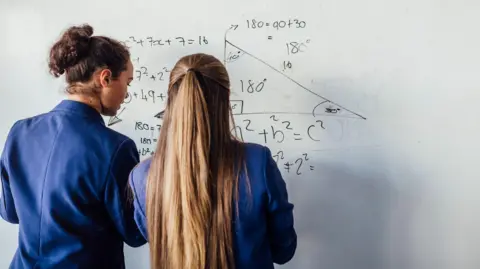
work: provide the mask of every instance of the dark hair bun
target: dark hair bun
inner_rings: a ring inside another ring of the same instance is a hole
[[[55,77],[59,77],[60,75],[64,74],[67,69],[77,64],[82,59],[89,55],[90,39],[93,34],[93,28],[87,24],[84,25],[71,27],[65,31],[61,38],[53,45],[50,51],[49,67],[51,72]]]

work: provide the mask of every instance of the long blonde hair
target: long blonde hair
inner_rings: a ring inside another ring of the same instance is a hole
[[[151,267],[157,269],[234,269],[232,218],[233,214],[232,203],[237,200],[239,172],[243,162],[242,144],[231,134],[232,115],[229,98],[230,92],[230,84],[228,74],[222,63],[213,56],[204,54],[195,54],[181,58],[171,72],[168,93],[168,99],[164,115],[164,119],[157,148],[152,160],[147,183],[147,221],[150,247]]]

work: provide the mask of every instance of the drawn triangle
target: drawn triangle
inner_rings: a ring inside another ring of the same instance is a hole
[[[235,115],[246,114],[270,114],[274,113],[293,114],[309,114],[313,116],[327,116],[366,119],[365,117],[335,102],[324,97],[292,78],[278,67],[265,61],[236,44],[226,40],[225,43],[225,64],[229,72],[232,90],[232,104],[241,102],[241,111],[233,111]],[[245,70],[252,70],[247,77]]]
[[[114,117],[110,117],[108,122],[108,126],[112,126],[122,121],[123,120],[119,118],[116,116],[112,116]]]
[[[163,119],[164,114],[165,110],[162,110],[162,111],[154,115],[154,117],[159,119]]]

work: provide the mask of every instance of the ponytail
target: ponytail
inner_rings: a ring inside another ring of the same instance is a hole
[[[147,204],[146,213],[150,247],[151,268],[158,269],[183,268],[196,269],[234,269],[232,222],[232,200],[237,198],[238,188],[238,163],[243,161],[243,154],[238,143],[232,139],[229,126],[229,107],[228,92],[217,82],[199,72],[188,69],[173,68],[169,88],[169,95],[157,149],[151,163],[147,184]]]

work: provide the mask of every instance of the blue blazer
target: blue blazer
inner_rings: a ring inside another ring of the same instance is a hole
[[[11,264],[10,269],[42,268],[89,269],[124,268],[123,242],[135,247],[147,243],[135,224],[132,204],[127,202],[128,176],[131,170],[139,161],[137,149],[132,140],[106,127],[102,117],[96,110],[82,103],[64,100],[50,112],[16,122],[10,131],[0,161],[2,189],[0,204],[0,216],[7,221],[19,225],[19,237],[18,248]]]
[[[251,187],[251,194],[247,193],[245,182],[245,171],[242,171],[239,181],[239,217],[233,221],[234,229],[234,249],[236,269],[274,269],[273,263],[283,264],[291,260],[294,255],[297,244],[297,237],[294,227],[293,204],[289,202],[285,183],[275,162],[268,148],[254,144],[244,144],[247,171]],[[130,176],[130,184],[134,193],[135,219],[144,238],[148,239],[146,216],[146,190],[147,176],[152,159],[147,159],[134,168]],[[234,216],[238,215],[234,211]]]

